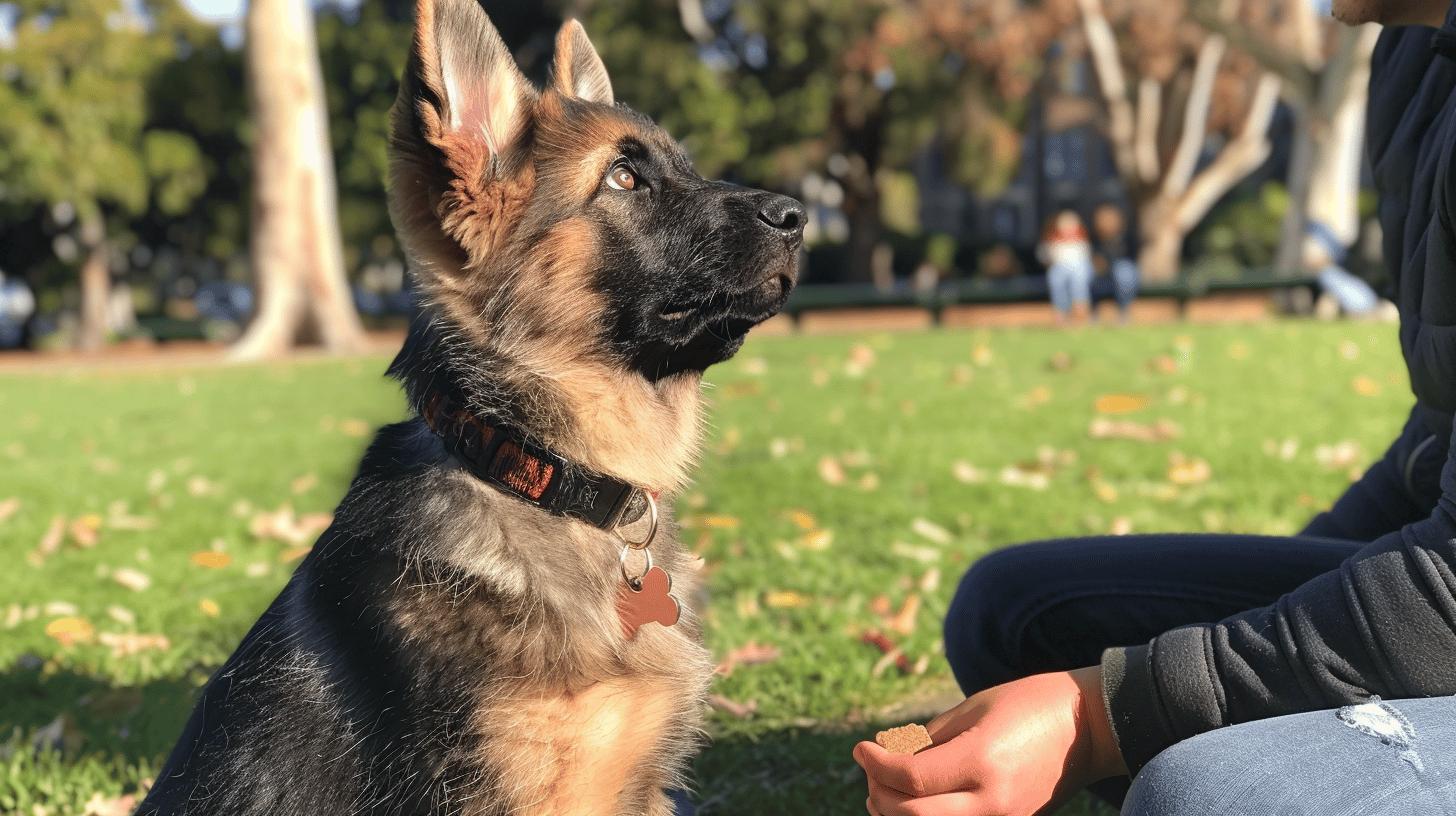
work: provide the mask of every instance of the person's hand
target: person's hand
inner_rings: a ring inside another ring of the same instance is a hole
[[[865,770],[869,788],[866,810],[875,816],[1030,816],[1062,801],[1091,782],[1128,772],[1117,748],[1101,693],[1101,669],[1093,667],[1075,671],[1037,675],[983,691],[937,717],[927,727],[934,745],[914,755],[892,755],[873,742],[860,742],[854,749],[854,759]]]

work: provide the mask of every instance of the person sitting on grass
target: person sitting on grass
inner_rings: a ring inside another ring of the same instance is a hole
[[[1333,0],[1333,13],[1345,22],[1387,24],[1373,58],[1367,143],[1401,321],[1399,337],[1417,402],[1403,432],[1383,459],[1297,537],[1157,536],[1044,542],[998,552],[979,561],[964,577],[944,623],[946,655],[968,699],[928,724],[933,746],[912,755],[891,754],[872,742],[859,743],[853,754],[868,776],[868,812],[882,816],[1031,816],[1090,784],[1126,816],[1265,815],[1374,816],[1456,814],[1456,496],[1456,455],[1449,453],[1456,403],[1456,138],[1456,11],[1449,0]]]

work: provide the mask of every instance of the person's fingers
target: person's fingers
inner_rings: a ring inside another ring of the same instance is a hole
[[[966,791],[960,791],[917,798],[883,786],[871,781],[867,806],[875,816],[984,816],[974,793]]]
[[[914,755],[898,755],[890,753],[874,742],[860,742],[854,750],[855,758],[871,781],[912,796],[925,796],[972,787],[977,763],[965,755],[965,746],[962,742],[952,741],[931,747]]]

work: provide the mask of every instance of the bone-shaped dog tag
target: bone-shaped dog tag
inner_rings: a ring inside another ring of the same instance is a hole
[[[641,577],[636,588],[625,582],[622,584],[617,605],[624,633],[630,639],[635,638],[638,629],[644,624],[654,622],[666,626],[671,626],[678,622],[681,612],[679,602],[670,594],[671,579],[668,573],[660,567],[654,566]]]

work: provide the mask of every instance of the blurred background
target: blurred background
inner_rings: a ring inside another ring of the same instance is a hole
[[[1376,312],[1375,296],[1358,279],[1380,283],[1379,242],[1360,158],[1365,85],[1375,32],[1338,27],[1316,0],[822,0],[801,3],[707,0],[486,2],[486,7],[529,75],[543,83],[557,26],[568,15],[583,19],[611,71],[619,98],[659,120],[688,147],[703,174],[794,194],[811,206],[805,284],[791,311],[913,306],[961,322],[1035,322],[1049,315],[1009,307],[1048,299],[1044,229],[1056,212],[1071,210],[1090,226],[1100,210],[1116,211],[1116,226],[1093,232],[1094,249],[1113,237],[1119,249],[1095,255],[1094,300],[1113,298],[1112,254],[1136,261],[1145,299],[1131,317],[1174,319],[1202,295],[1224,293],[1213,312],[1265,307],[1307,312],[1329,291],[1325,314]],[[272,314],[236,352],[242,357],[277,353],[295,340],[357,348],[364,329],[399,327],[411,303],[404,263],[386,215],[384,185],[386,121],[411,31],[412,4],[404,0],[268,0],[247,6],[240,0],[21,0],[0,7],[0,348],[96,348],[111,342],[237,341],[256,313]],[[275,222],[305,223],[322,247],[309,254],[265,234]],[[295,291],[327,294],[319,307],[266,296],[306,277],[324,283]],[[295,190],[293,173],[316,174],[323,195],[268,195],[268,188]],[[302,140],[294,165],[268,167],[267,146]]]
[[[803,279],[785,315],[755,330],[742,353],[707,373],[711,420],[695,483],[676,500],[682,542],[706,563],[705,640],[718,661],[707,747],[693,769],[702,814],[863,813],[864,783],[849,750],[879,728],[927,719],[960,699],[943,657],[941,622],[962,571],[999,547],[1042,538],[1171,531],[1293,535],[1390,444],[1412,403],[1388,303],[1361,137],[1374,28],[1343,29],[1310,0],[487,0],[483,3],[529,76],[543,82],[560,21],[580,17],[609,67],[618,99],[656,118],[689,149],[702,173],[797,195],[810,209]],[[132,810],[177,738],[199,688],[228,656],[327,526],[374,428],[408,415],[397,385],[382,376],[413,306],[407,272],[385,210],[385,125],[410,36],[412,4],[401,0],[0,0],[0,816],[123,816]],[[1081,796],[1058,816],[1112,813]]]

